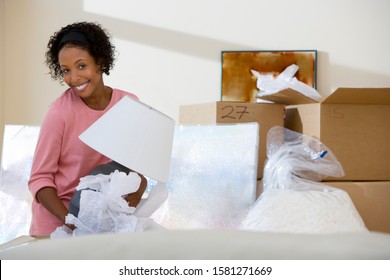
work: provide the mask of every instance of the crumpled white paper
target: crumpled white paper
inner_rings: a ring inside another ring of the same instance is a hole
[[[57,228],[51,235],[51,238],[55,238],[107,232],[128,232],[143,231],[151,225],[153,221],[150,217],[154,211],[158,209],[168,197],[168,191],[164,184],[157,184],[149,193],[148,198],[142,200],[137,207],[130,207],[123,196],[138,190],[141,180],[140,176],[134,172],[127,173],[116,171],[108,175],[101,174],[95,175],[91,175],[81,178],[77,190],[83,190],[80,199],[80,209],[77,217],[71,214],[66,215],[66,224],[72,224],[76,226],[76,229],[72,231],[65,225]]]
[[[306,84],[300,81],[294,77],[299,68],[297,65],[293,64],[289,66],[281,73],[275,78],[271,74],[263,75],[256,71],[251,69],[252,74],[257,78],[257,87],[259,90],[258,94],[258,98],[261,98],[263,96],[274,94],[280,91],[290,88],[308,97],[313,100],[318,101],[321,99],[321,95],[313,88]]]

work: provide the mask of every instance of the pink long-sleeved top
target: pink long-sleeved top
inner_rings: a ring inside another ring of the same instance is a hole
[[[108,106],[103,110],[94,110],[88,107],[72,89],[68,89],[52,103],[41,126],[32,166],[31,174],[28,184],[30,191],[33,195],[32,212],[32,219],[30,229],[30,235],[48,235],[54,231],[57,227],[62,225],[61,221],[44,208],[36,199],[37,192],[44,187],[52,187],[56,189],[58,195],[63,203],[68,207],[69,202],[76,188],[79,183],[79,179],[87,175],[96,166],[112,160],[94,150],[80,140],[79,135],[83,132],[106,112],[124,96],[128,96],[135,99],[139,99],[135,95],[117,89],[113,89],[111,100]]]

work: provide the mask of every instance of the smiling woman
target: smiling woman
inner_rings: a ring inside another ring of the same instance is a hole
[[[60,51],[58,55],[59,59],[59,62],[63,76],[64,81],[82,100],[90,108],[97,110],[104,110],[108,105],[111,99],[111,89],[105,86],[103,82],[100,66],[96,63],[94,58],[85,50],[81,48],[72,46],[64,46]]]
[[[85,144],[79,139],[79,135],[124,97],[138,98],[133,94],[106,86],[103,79],[103,74],[109,75],[114,63],[114,47],[107,32],[97,23],[83,22],[78,22],[63,27],[50,38],[46,55],[46,63],[50,70],[52,78],[66,83],[69,88],[52,103],[41,126],[40,133],[35,152],[31,173],[28,184],[33,197],[32,214],[32,221],[30,229],[30,235],[49,235],[58,227],[63,225],[68,212],[68,205],[80,178],[85,176],[97,166],[108,163],[111,159],[97,152]],[[132,196],[141,197],[145,188],[141,188]],[[74,228],[73,224],[68,227]]]

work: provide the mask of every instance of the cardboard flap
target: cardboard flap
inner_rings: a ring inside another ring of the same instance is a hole
[[[297,91],[290,89],[285,89],[274,94],[258,97],[261,99],[274,102],[274,103],[288,105],[294,105],[305,104],[318,103],[318,102],[304,95]]]
[[[377,105],[390,105],[390,88],[339,88],[329,96],[322,101],[322,103],[327,104],[354,104]]]

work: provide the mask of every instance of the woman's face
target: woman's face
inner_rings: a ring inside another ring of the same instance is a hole
[[[88,99],[92,99],[99,98],[99,95],[104,93],[104,86],[102,76],[102,72],[95,60],[87,51],[81,48],[72,46],[65,46],[60,51],[58,56],[61,69],[63,74],[64,82],[71,88],[87,103]]]

